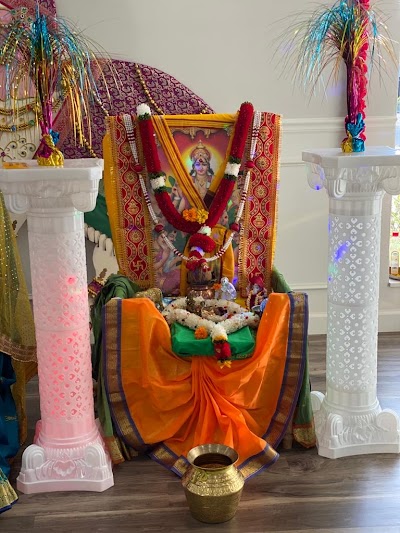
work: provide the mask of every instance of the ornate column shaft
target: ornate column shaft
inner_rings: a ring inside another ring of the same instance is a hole
[[[308,165],[308,178],[310,186],[317,189],[325,188],[329,196],[329,214],[328,235],[329,243],[326,374],[326,395],[314,391],[312,395],[319,454],[330,458],[369,453],[400,452],[399,418],[395,412],[388,409],[382,410],[377,397],[377,350],[380,250],[381,207],[384,191],[394,195],[400,193],[400,155],[393,149],[385,147],[375,147],[360,153],[344,154],[338,149],[303,152],[303,159]]]
[[[37,345],[41,418],[36,427],[35,443],[24,451],[21,470],[17,482],[18,490],[27,493],[63,490],[85,490],[102,491],[113,485],[111,464],[94,418],[88,302],[83,212],[92,210],[95,205],[98,184],[102,171],[102,160],[66,160],[64,168],[38,167],[35,162],[27,162],[27,168],[0,169],[0,187],[3,191],[7,207],[14,213],[27,212],[34,315]]]

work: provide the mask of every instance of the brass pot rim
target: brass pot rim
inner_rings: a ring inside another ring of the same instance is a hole
[[[201,466],[195,465],[194,463],[197,458],[203,455],[208,454],[219,454],[229,458],[231,461],[231,465],[221,465],[221,469],[225,469],[229,466],[235,465],[238,459],[238,453],[232,448],[226,445],[213,443],[211,444],[207,444],[199,445],[193,448],[189,451],[187,455],[187,459],[191,465],[196,468],[205,469]]]

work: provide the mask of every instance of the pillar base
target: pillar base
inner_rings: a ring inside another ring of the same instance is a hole
[[[358,411],[348,410],[330,405],[326,400],[325,395],[320,392],[312,392],[312,402],[316,430],[318,454],[331,459],[356,455],[379,453],[400,453],[400,422],[397,413],[390,409],[381,409],[378,400],[371,408]]]
[[[109,488],[114,484],[111,461],[105,450],[100,434],[96,435],[90,442],[83,445],[69,446],[45,447],[35,444],[28,446],[23,453],[21,469],[17,481],[17,489],[26,494],[59,491],[90,491],[101,492]]]

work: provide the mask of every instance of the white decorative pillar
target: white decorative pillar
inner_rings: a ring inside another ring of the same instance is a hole
[[[24,450],[21,469],[17,482],[18,489],[25,493],[73,490],[103,491],[114,484],[110,460],[95,422],[91,365],[89,318],[83,212],[94,209],[104,161],[97,159],[66,160],[63,168],[38,166],[36,161],[25,162],[18,167],[0,169],[0,184],[8,209],[15,213],[27,212],[34,315],[37,345],[41,418],[36,427],[35,443]]]
[[[340,149],[313,150],[303,152],[303,160],[307,163],[309,185],[316,189],[326,188],[329,198],[329,217],[328,232],[329,246],[326,377],[326,394],[313,392],[312,397],[319,455],[331,458],[370,453],[400,453],[399,418],[395,412],[389,409],[382,410],[377,397],[377,352],[381,208],[384,191],[393,194],[400,194],[400,153],[388,147],[372,147],[361,153],[342,153]]]

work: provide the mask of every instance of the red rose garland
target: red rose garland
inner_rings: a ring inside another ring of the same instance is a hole
[[[137,112],[145,162],[147,170],[157,203],[166,220],[176,229],[192,234],[189,243],[190,247],[189,260],[186,267],[190,270],[194,270],[198,268],[208,268],[206,262],[203,257],[205,253],[212,252],[215,248],[215,242],[210,236],[211,230],[218,222],[221,217],[232,194],[240,168],[249,128],[252,122],[254,110],[252,104],[246,102],[241,105],[239,112],[227,165],[225,169],[225,173],[210,207],[207,219],[204,223],[186,220],[173,204],[165,185],[165,173],[162,171],[155,140],[155,133],[151,117],[150,109],[145,103],[138,106]],[[249,169],[252,162],[248,162]]]

